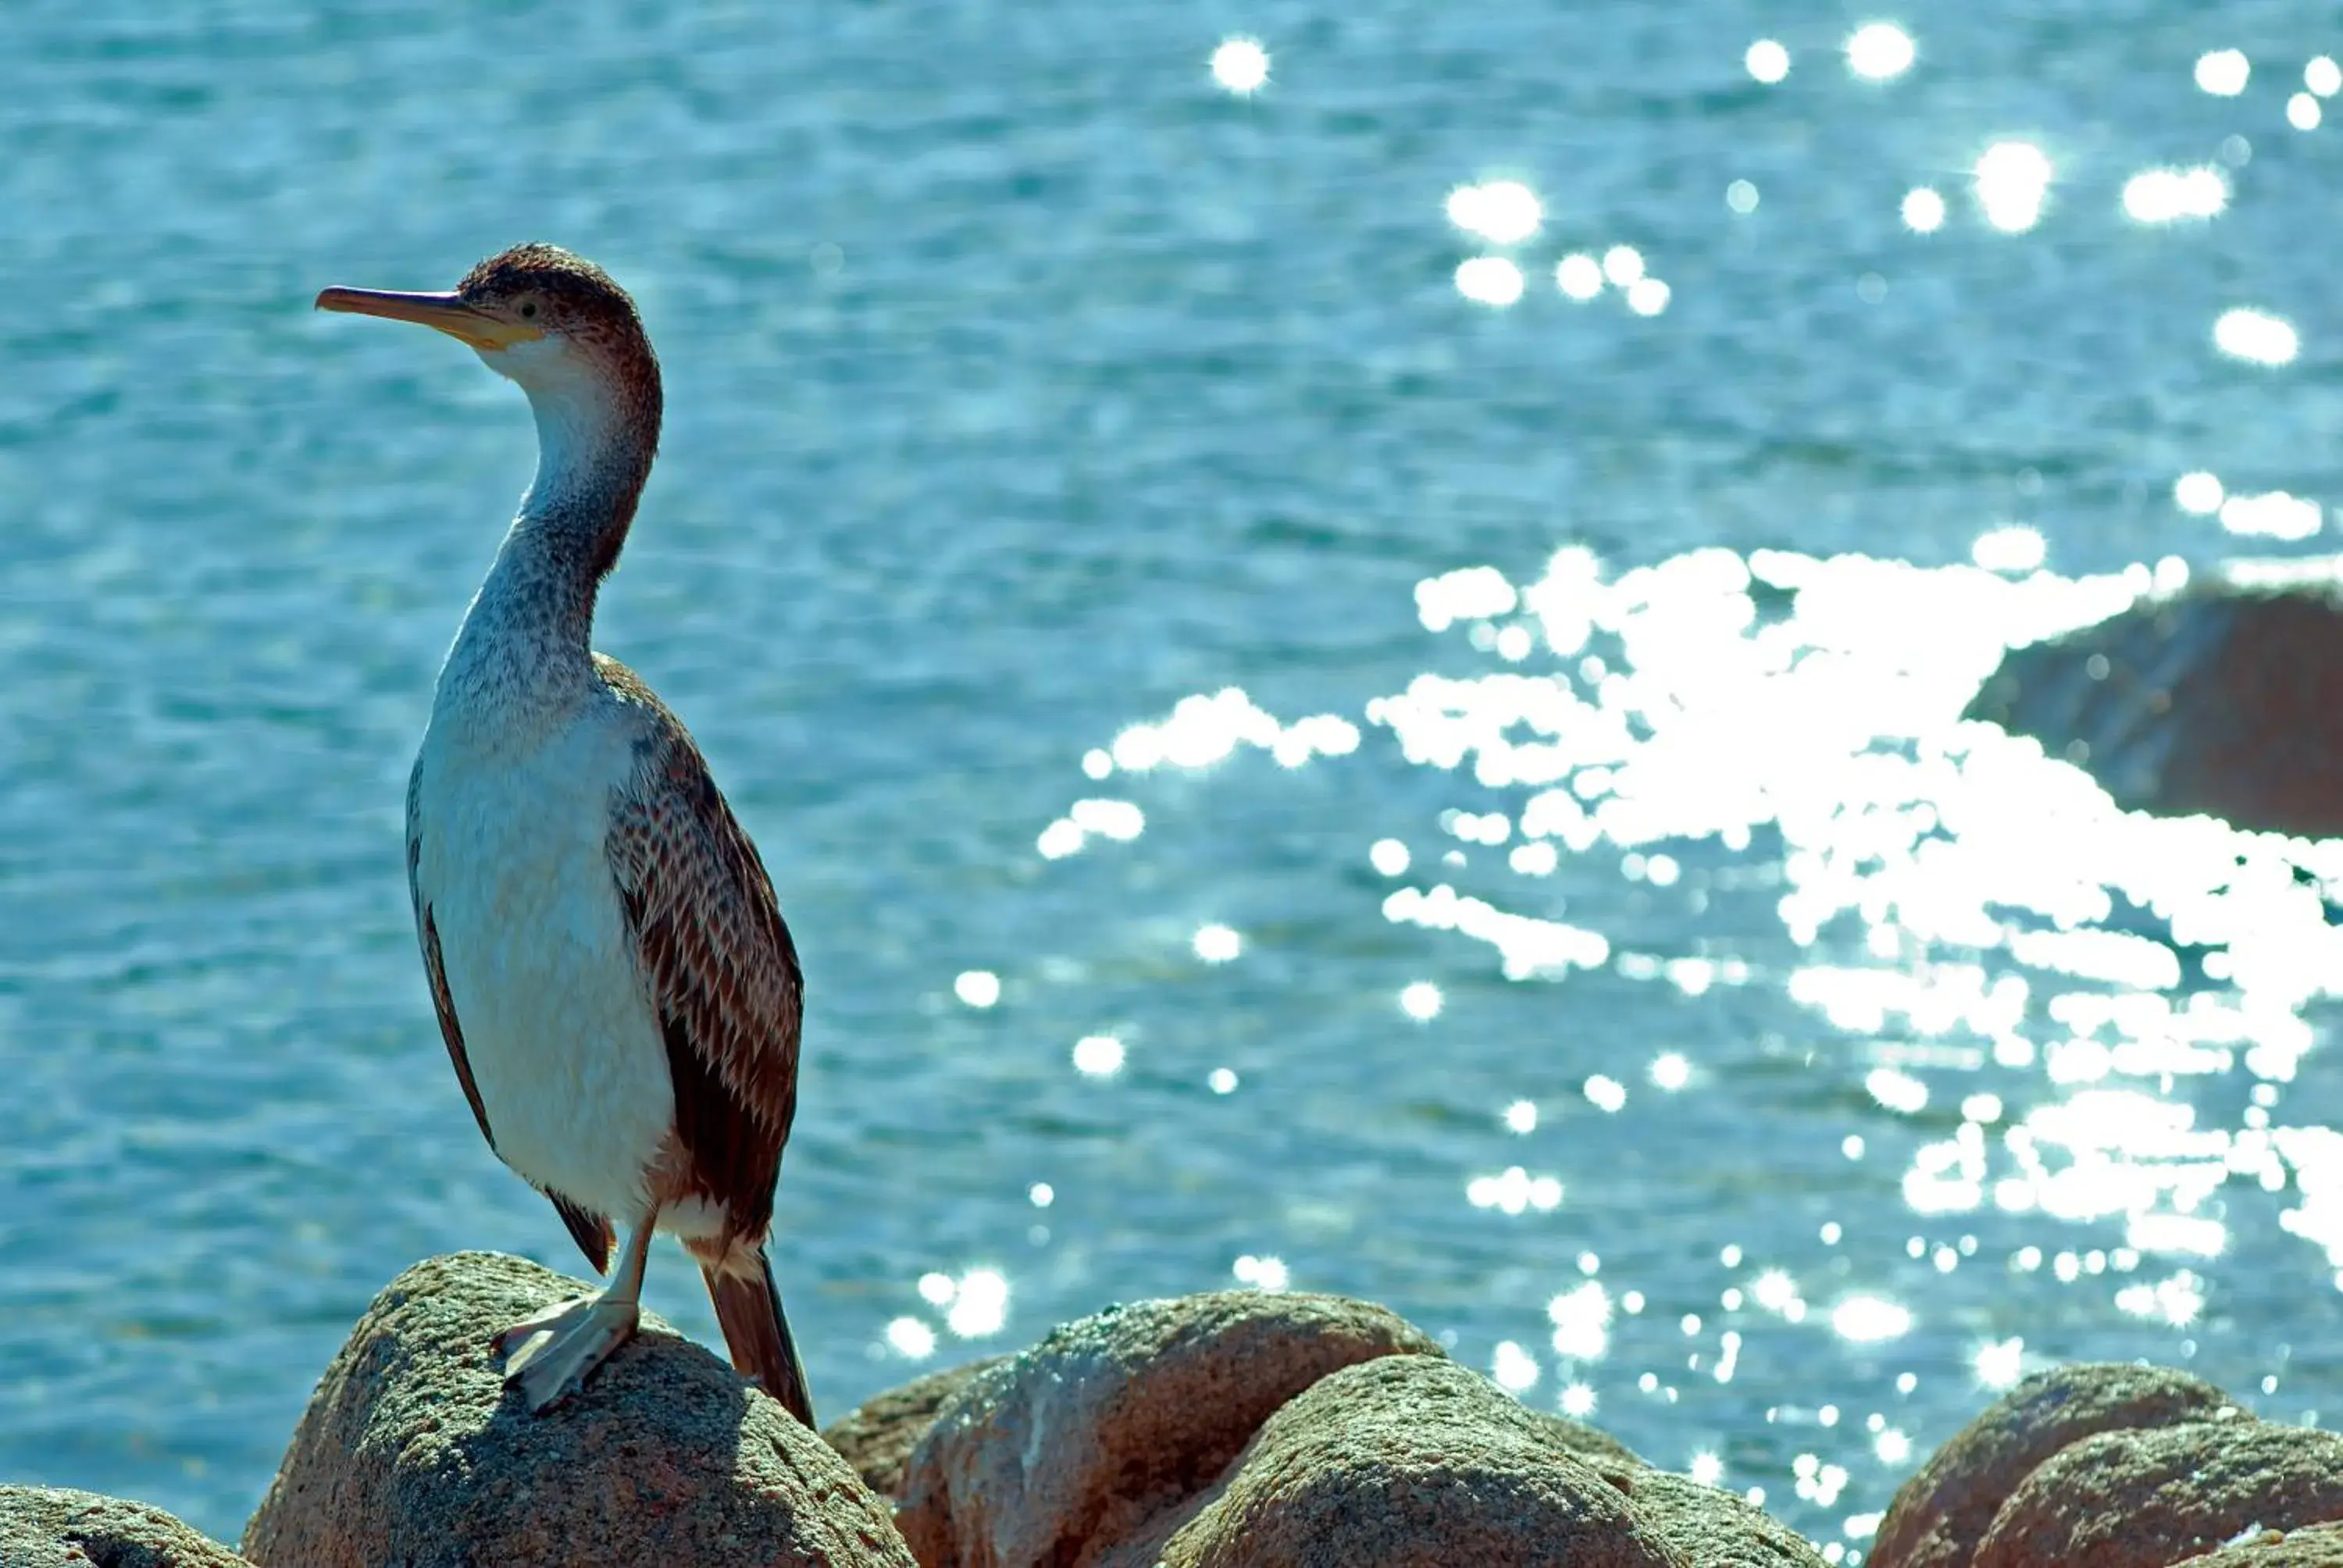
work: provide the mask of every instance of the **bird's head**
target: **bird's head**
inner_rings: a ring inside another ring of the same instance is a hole
[[[478,262],[451,292],[422,294],[331,286],[317,296],[317,308],[415,322],[436,328],[471,346],[488,366],[518,383],[543,409],[548,404],[601,403],[639,417],[647,411],[656,425],[660,394],[658,363],[632,300],[599,266],[551,245],[529,242]]]

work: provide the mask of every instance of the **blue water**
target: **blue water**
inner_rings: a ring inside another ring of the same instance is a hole
[[[1956,718],[1998,649],[2239,558],[2318,554],[2176,506],[2180,476],[2210,471],[2233,493],[2342,501],[2343,366],[2332,283],[2343,130],[2288,124],[2307,61],[2343,41],[2311,3],[1910,7],[1916,63],[1885,81],[1850,72],[1838,6],[1237,4],[340,7],[17,0],[0,21],[0,1475],[142,1496],[233,1539],[353,1316],[405,1264],[462,1246],[578,1262],[552,1211],[482,1147],[432,1028],[400,877],[401,791],[438,658],[534,459],[521,398],[444,339],[308,310],[321,285],[445,287],[481,254],[534,236],[595,256],[636,291],[669,371],[665,453],[598,632],[690,721],[771,869],[811,977],[803,1103],[779,1197],[778,1262],[824,1411],[1118,1299],[1252,1282],[1384,1299],[1542,1407],[1584,1411],[1654,1459],[1744,1490],[1841,1553],[1921,1456],[2018,1371],[2058,1358],[2148,1356],[2200,1370],[2277,1420],[2343,1420],[2343,1086],[2332,1060],[2338,849],[2122,816],[2075,769]],[[2213,169],[2219,216],[2158,224],[2126,215],[2126,181],[2160,166]],[[1451,192],[1493,180],[1535,194],[1537,231],[1503,245],[1450,222]],[[1584,301],[1556,287],[1556,263],[1626,246],[1666,289]],[[2290,322],[2299,353],[2267,366],[2217,349],[2216,319],[2245,307]],[[662,1248],[651,1304],[710,1339],[695,1271]],[[1207,64],[1236,35],[1267,49],[1268,85],[1232,92]],[[1514,262],[1517,303],[1467,298],[1460,263]],[[2247,54],[2241,94],[2200,89],[2200,55]],[[1755,80],[1744,54],[1763,36],[1787,46],[1786,79]],[[1930,234],[1899,216],[1917,186],[1946,206]]]

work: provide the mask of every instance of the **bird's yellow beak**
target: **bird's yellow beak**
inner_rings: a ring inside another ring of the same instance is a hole
[[[317,309],[365,315],[422,324],[451,336],[481,351],[499,350],[545,336],[539,327],[499,319],[468,304],[456,293],[412,293],[330,286],[317,296]]]

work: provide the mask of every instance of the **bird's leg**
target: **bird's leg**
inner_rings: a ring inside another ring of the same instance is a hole
[[[578,1390],[597,1367],[636,1333],[639,1319],[639,1295],[656,1211],[642,1218],[630,1232],[617,1271],[606,1290],[558,1304],[508,1327],[495,1337],[495,1349],[509,1356],[504,1368],[508,1386],[518,1386],[532,1412],[541,1412]]]

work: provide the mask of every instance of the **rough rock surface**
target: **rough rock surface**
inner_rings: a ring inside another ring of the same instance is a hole
[[[2280,1530],[2343,1519],[2343,1435],[2264,1422],[2239,1417],[2139,1431],[2107,1432],[2070,1445],[2036,1469],[2006,1502],[1973,1558],[1975,1568],[2160,1568],[2222,1546],[2250,1527]]]
[[[2330,583],[2268,588],[2213,582],[2168,598],[2148,598],[2102,623],[2010,652],[1971,705],[1968,714],[2039,739],[2053,755],[2065,755],[2092,773],[2125,806],[2177,816],[2204,811],[2242,827],[2318,838],[2343,833],[2343,743],[2327,718],[2343,703],[2343,602]]]
[[[1278,1407],[1335,1370],[1393,1353],[1439,1357],[1436,1344],[1381,1306],[1334,1296],[1229,1292],[1135,1303],[1063,1325],[1033,1348],[977,1374],[950,1402],[909,1461],[897,1524],[925,1568],[1021,1568],[1032,1563],[1073,1563],[1206,1487]]]
[[[0,1484],[0,1564],[7,1568],[250,1568],[245,1560],[162,1510],[134,1502],[68,1489]]]
[[[2035,1469],[2069,1444],[2101,1432],[2204,1421],[2235,1406],[2217,1386],[2184,1372],[2127,1363],[2075,1363],[2046,1371],[2022,1381],[1946,1442],[1896,1493],[1866,1560],[1871,1568],[1964,1568],[2004,1503]]]
[[[1696,1560],[1672,1548],[1612,1483],[1570,1452],[1554,1424],[1524,1410],[1483,1378],[1444,1359],[1392,1356],[1331,1373],[1274,1413],[1220,1481],[1191,1504],[1099,1560],[1104,1568],[1445,1568],[1466,1563],[1486,1568],[1685,1568]]]
[[[2247,1539],[2200,1556],[2189,1558],[2174,1568],[2343,1568],[2343,1522],[2290,1531],[2261,1530]]]
[[[911,1568],[912,1560],[878,1500],[838,1455],[716,1357],[646,1314],[644,1332],[598,1370],[583,1392],[538,1417],[504,1389],[488,1342],[495,1330],[588,1287],[518,1258],[466,1252],[426,1261],[404,1272],[377,1298],[324,1376],[275,1482],[244,1536],[243,1552],[260,1568],[373,1568],[381,1564],[498,1563],[500,1568],[661,1563]]]
[[[1007,1358],[995,1356],[938,1371],[879,1394],[823,1430],[821,1438],[844,1457],[873,1492],[890,1498],[901,1495],[906,1462],[948,1402],[976,1375]]]
[[[1826,1568],[1826,1561],[1808,1540],[1735,1494],[1702,1484],[1684,1475],[1645,1468],[1622,1476],[1605,1474],[1628,1497],[1632,1512],[1657,1536],[1675,1549],[1691,1568]]]

